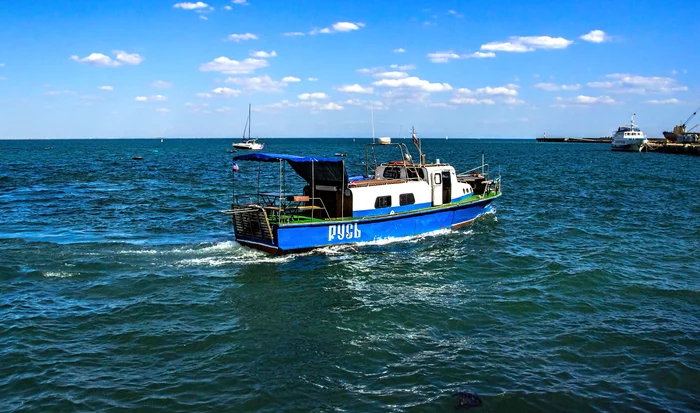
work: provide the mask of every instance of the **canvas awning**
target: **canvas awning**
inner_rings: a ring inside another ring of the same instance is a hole
[[[347,183],[347,175],[344,169],[344,165],[343,160],[336,158],[305,157],[283,154],[259,153],[251,153],[242,155],[235,156],[232,161],[242,161],[275,162],[286,161],[295,171],[299,175],[309,184],[314,183],[317,185],[329,185],[346,187]]]

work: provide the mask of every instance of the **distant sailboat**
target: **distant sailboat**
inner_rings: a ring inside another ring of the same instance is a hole
[[[448,136],[447,135],[445,139],[448,140]]]
[[[234,142],[231,146],[237,149],[254,150],[261,150],[265,147],[263,143],[258,143],[256,139],[251,139],[250,135],[251,121],[251,106],[249,103],[249,113],[241,142]],[[245,136],[246,130],[247,128],[248,137]]]

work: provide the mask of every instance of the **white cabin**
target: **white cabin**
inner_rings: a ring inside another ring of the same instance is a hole
[[[373,178],[350,181],[349,188],[352,198],[352,212],[354,217],[385,215],[403,212],[456,202],[473,195],[473,189],[469,183],[459,181],[453,166],[448,164],[412,165],[401,162],[395,162],[388,164],[383,164],[377,167]]]

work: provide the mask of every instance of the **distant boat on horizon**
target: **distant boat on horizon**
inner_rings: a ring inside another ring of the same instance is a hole
[[[265,144],[257,142],[257,139],[251,139],[250,135],[251,123],[251,106],[249,103],[249,112],[245,128],[244,129],[242,140],[241,142],[234,142],[231,146],[237,149],[252,150],[262,150]],[[248,133],[248,137],[246,139],[246,128]]]

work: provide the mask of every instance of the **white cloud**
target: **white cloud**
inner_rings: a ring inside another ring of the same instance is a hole
[[[247,3],[247,0],[232,0],[233,5],[234,4],[241,5],[249,5],[249,3]]]
[[[390,68],[400,71],[406,71],[413,70],[415,69],[415,65],[411,64],[405,65],[399,65],[393,64],[389,66],[391,67]]]
[[[283,88],[287,86],[287,83],[283,81],[276,81],[272,79],[267,74],[262,76],[249,78],[229,78],[224,82],[231,84],[235,84],[243,86],[246,91],[250,92],[273,93],[282,92]]]
[[[482,104],[489,105],[493,105],[496,103],[490,99],[482,99],[466,97],[456,97],[449,100],[450,103],[462,105],[466,104],[473,105],[478,105]]]
[[[175,8],[179,8],[185,10],[194,10],[207,8],[210,6],[209,5],[200,1],[199,1],[195,3],[189,2],[185,2],[177,3],[172,6]]]
[[[427,55],[430,61],[434,63],[446,63],[450,61],[448,60],[455,59],[461,59],[460,55],[457,54],[452,51],[446,51],[442,52],[438,52],[430,53]]]
[[[311,82],[319,81],[318,80],[318,78],[313,77],[309,77],[307,80]]]
[[[491,52],[482,52],[478,51],[473,53],[467,54],[458,54],[452,51],[446,51],[440,52],[430,53],[427,55],[430,61],[434,63],[446,63],[450,61],[450,60],[476,58],[478,59],[487,58],[492,58],[496,57],[495,53]]]
[[[394,49],[393,52],[396,53],[405,53],[406,51],[406,50],[402,48],[397,48],[399,49]]]
[[[337,88],[338,91],[348,93],[354,93],[371,94],[374,92],[372,87],[362,87],[362,86],[358,84],[354,84],[352,85],[344,85],[340,87]]]
[[[305,36],[305,33],[301,32],[287,32],[282,34],[285,36],[290,36],[288,37],[297,36]]]
[[[480,49],[493,52],[501,51],[502,52],[531,52],[540,49],[561,49],[566,48],[574,42],[561,37],[554,38],[549,36],[526,36],[516,37],[509,37],[508,41],[492,42],[482,45]]]
[[[291,76],[287,76],[282,79],[282,82],[293,83],[300,82],[301,80],[302,79]]]
[[[117,67],[125,65],[139,65],[144,59],[138,54],[130,54],[120,50],[115,50],[112,52],[115,56],[114,60],[108,56],[101,53],[92,53],[84,58],[80,58],[76,55],[71,56],[71,59],[79,63],[84,63],[99,67]]]
[[[538,83],[533,86],[536,88],[547,91],[572,91],[579,90],[582,86],[579,84],[575,84],[567,85],[565,84],[559,85],[552,83]]]
[[[199,17],[201,20],[205,20],[205,21],[209,19],[207,17],[203,15],[199,15]]]
[[[155,108],[156,112],[161,113],[168,113],[169,111],[169,109],[165,108]]]
[[[356,70],[357,73],[362,74],[373,74],[379,72],[385,72],[388,70],[383,67],[375,67],[371,68],[363,68]],[[393,70],[404,72],[415,69],[415,65],[411,64],[405,65],[401,65],[393,64],[389,66]]]
[[[49,96],[68,95],[75,95],[78,93],[77,92],[70,90],[63,90],[61,91],[57,90],[53,90],[55,91],[50,91],[45,94]]]
[[[223,9],[228,11],[232,10],[232,7],[228,5],[227,5],[223,7]]]
[[[111,86],[110,86],[104,85],[106,86],[101,86],[97,89],[104,91],[112,91],[115,89]]]
[[[328,34],[342,32],[348,32],[358,30],[366,25],[361,22],[354,23],[350,22],[338,22],[333,24],[331,28],[314,29],[308,33],[311,35],[322,34]]]
[[[479,51],[469,54],[462,55],[463,58],[475,58],[479,59],[484,58],[492,58],[496,57],[495,53],[491,52],[482,52]]]
[[[225,106],[223,107],[222,107],[215,109],[216,112],[223,113],[230,112],[234,110],[231,107]]]
[[[328,99],[330,97],[324,93],[320,92],[315,92],[317,93],[306,93],[298,95],[298,98],[301,100],[324,99]]]
[[[158,80],[151,83],[151,87],[162,89],[166,89],[172,87],[172,84],[173,83],[160,80]]]
[[[331,111],[343,110],[345,108],[344,107],[338,104],[333,102],[329,102],[329,103],[318,106],[318,110]]]
[[[226,87],[220,87],[215,89],[213,89],[212,92],[215,96],[230,97],[238,96],[241,92],[240,90],[237,90]]]
[[[364,23],[358,22],[359,23],[341,22],[337,22],[339,23],[335,23],[332,27],[336,32],[346,32],[350,31],[359,30],[360,28],[365,26]]]
[[[276,57],[277,55],[276,51],[272,50],[274,51],[269,52],[261,51],[251,52],[250,56],[254,57],[259,58],[265,58]]]
[[[373,76],[377,78],[384,79],[398,79],[405,78],[409,76],[408,73],[400,71],[390,71],[388,72],[382,72],[374,73]]]
[[[478,88],[474,93],[478,95],[501,96],[517,96],[518,94],[517,89],[517,85],[509,84],[510,85],[495,87],[488,87]]]
[[[231,60],[231,59],[222,56],[200,66],[200,71],[215,71],[227,74],[232,74],[236,75],[253,73],[254,71],[268,66],[269,64],[266,60],[249,58],[242,61]]]
[[[582,40],[594,43],[602,43],[610,40],[611,38],[604,31],[600,30],[593,30],[586,34],[579,37]]]
[[[617,102],[614,99],[608,96],[600,96],[596,97],[583,95],[581,95],[571,98],[567,98],[557,97],[556,100],[561,103],[555,106],[566,107],[572,104],[577,105],[606,104],[613,104]]]
[[[600,82],[589,82],[588,87],[609,89],[609,93],[631,93],[642,94],[665,93],[670,93],[689,90],[687,86],[679,85],[675,79],[666,77],[649,77],[626,74],[621,74],[617,73],[604,76],[612,80]]]
[[[460,88],[456,90],[454,95],[450,102],[454,104],[468,104],[475,105],[479,104],[492,105],[496,103],[495,99],[502,103],[509,105],[516,105],[525,103],[515,97],[518,95],[518,85],[512,84],[508,84],[503,86],[493,87],[488,86],[479,88],[475,90],[471,90],[467,88]],[[481,96],[487,96],[483,99]]]
[[[202,92],[195,94],[196,97],[208,99],[213,97],[210,93]]]
[[[4,67],[6,65],[4,63],[0,63],[0,67]]]
[[[430,83],[429,81],[420,79],[417,77],[406,77],[408,78],[396,79],[385,79],[373,82],[373,86],[396,88],[408,88],[421,90],[427,92],[439,92],[452,90],[452,87],[446,83]]]
[[[243,34],[232,34],[228,36],[228,40],[236,42],[238,42],[250,40],[256,40],[259,38],[257,35],[249,33],[245,33]]]
[[[503,101],[504,104],[509,105],[515,106],[516,105],[520,105],[526,103],[522,100],[518,100],[517,98],[510,96],[508,97],[506,97]]]
[[[365,104],[365,101],[364,101],[360,99],[349,99],[342,102],[343,104],[353,106],[361,106]]]
[[[451,15],[453,15],[458,18],[463,18],[464,16],[463,14],[459,13],[454,10],[450,10],[447,12]]]
[[[662,100],[650,100],[646,101],[646,103],[653,104],[676,104],[681,102],[677,99],[673,98],[670,99]]]
[[[139,96],[135,98],[135,101],[140,102],[162,102],[167,101],[167,97],[162,95],[153,95],[151,96]]]

